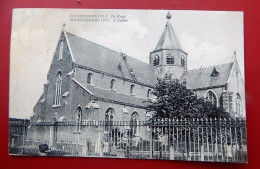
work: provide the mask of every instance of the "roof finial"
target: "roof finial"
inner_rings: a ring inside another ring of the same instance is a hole
[[[166,17],[168,20],[171,19],[171,15],[169,11],[168,10],[168,15],[167,13]]]
[[[234,62],[236,59],[236,54],[237,56],[236,50],[234,50],[234,54],[231,59],[231,62]]]
[[[62,29],[64,32],[65,28],[66,24],[64,23],[63,22]]]

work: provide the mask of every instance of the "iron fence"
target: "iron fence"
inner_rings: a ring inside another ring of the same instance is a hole
[[[247,153],[246,126],[245,119],[162,119],[160,120],[138,121],[81,121],[77,120],[59,121],[55,120],[45,121],[10,121],[9,134],[9,150],[10,154],[43,155],[56,156],[75,156],[98,157],[136,158],[149,159],[187,160],[192,161],[210,161],[233,162],[247,162]]]

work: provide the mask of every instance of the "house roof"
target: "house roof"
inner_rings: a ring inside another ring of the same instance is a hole
[[[90,91],[94,96],[95,97],[103,99],[107,101],[113,101],[115,104],[116,102],[126,105],[130,104],[133,105],[140,107],[144,107],[148,105],[147,99],[134,96],[121,93],[115,92],[117,91],[112,91],[99,88],[93,87],[95,86],[85,84],[81,84],[81,83],[74,79],[73,80],[74,82],[81,86],[83,86],[83,89]]]
[[[161,36],[159,41],[154,50],[155,51],[163,49],[178,49],[182,50],[182,48],[175,33],[173,28],[170,22],[170,20],[168,20],[165,27],[163,32]]]
[[[155,68],[151,65],[129,56],[126,57],[126,62],[125,61],[120,53],[97,44],[79,37],[73,34],[66,32],[72,52],[74,56],[75,62],[80,65],[108,73],[125,78],[129,79],[134,80],[130,72],[131,67],[135,77],[137,81],[142,83],[147,84],[154,86],[157,81],[157,77],[155,73]],[[121,64],[121,72],[119,69],[119,64]],[[129,64],[127,69],[126,63]]]
[[[224,85],[226,84],[229,77],[230,73],[233,63],[226,63],[228,64],[224,64],[206,67],[197,69],[189,70],[188,71],[184,73],[181,79],[183,82],[184,80],[186,81],[186,85],[188,89],[197,89],[210,87]],[[214,70],[215,69],[218,73],[219,74],[215,77],[212,77],[212,73]]]

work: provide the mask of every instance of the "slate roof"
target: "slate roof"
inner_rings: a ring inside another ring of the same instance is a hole
[[[182,48],[175,33],[173,28],[170,22],[170,20],[168,20],[163,32],[157,45],[154,50],[154,51],[162,49],[178,49],[182,50]]]
[[[224,64],[206,67],[197,69],[189,70],[182,75],[181,81],[186,80],[186,85],[188,89],[195,89],[211,87],[215,86],[224,85],[226,84],[229,77],[232,66],[233,63],[226,63],[228,64]],[[218,76],[216,77],[211,77],[211,74],[214,68],[215,67],[217,72],[219,72]]]
[[[81,86],[85,86],[84,87],[85,90],[86,88],[88,93],[90,91],[96,97],[104,99],[115,102],[119,102],[123,104],[130,104],[138,106],[142,106],[143,107],[148,105],[147,99],[134,96],[121,93],[119,93],[115,91],[111,91],[99,88],[93,87],[95,86],[85,84],[81,84],[81,83],[74,79],[73,80],[74,82]]]
[[[119,63],[121,63],[122,67],[121,69],[125,77],[125,78],[133,80],[133,78],[130,73],[130,72],[127,68],[123,58],[120,53],[89,41],[68,32],[67,31],[67,35],[72,52],[76,63],[82,66],[85,66],[91,68],[108,73],[118,76],[123,77],[123,76],[118,67]],[[155,73],[155,68],[151,65],[134,58],[127,56],[126,61],[128,63],[129,67],[133,69],[134,74],[137,81],[142,83],[147,84],[154,86],[157,82],[157,77]]]
[[[115,75],[120,77],[124,77],[123,76],[118,67],[119,63],[123,66],[121,69],[123,73],[125,78],[133,80],[133,78],[130,73],[125,63],[123,58],[120,53],[84,39],[77,36],[73,34],[67,32],[67,35],[72,52],[74,56],[75,62],[80,65]],[[184,73],[180,81],[186,80],[186,84],[187,88],[192,89],[198,89],[222,85],[226,84],[232,67],[232,63],[226,63],[228,64],[214,65],[219,74],[217,77],[211,77],[212,69],[213,71],[214,66],[205,67],[205,68],[189,70]],[[154,86],[157,82],[157,75],[154,67],[151,65],[134,58],[127,56],[126,61],[129,67],[133,69],[135,77],[137,81],[146,84]],[[180,45],[169,21],[168,21],[156,49],[165,48],[176,48],[181,49]],[[123,98],[126,102],[137,103],[137,97],[133,97],[133,101],[132,102],[129,95],[121,95],[115,92],[110,92],[106,90],[101,89],[93,88],[93,93],[99,95],[100,97],[105,95],[108,98],[112,99],[113,98],[120,101]],[[89,85],[87,89],[91,88]]]

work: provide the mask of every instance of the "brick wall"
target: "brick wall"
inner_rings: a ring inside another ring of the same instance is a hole
[[[76,68],[76,74],[75,78],[82,84],[87,84],[87,77],[89,73],[92,73],[93,74],[92,79],[92,84],[94,87],[103,89],[110,90],[111,80],[114,79],[115,81],[113,90],[116,92],[121,93],[128,95],[130,95],[130,88],[133,83],[135,86],[134,91],[134,93],[136,97],[147,98],[147,93],[149,89],[151,89],[152,88],[143,85],[137,84],[139,83],[134,83],[121,79],[113,77],[99,73],[94,72],[80,68]]]

